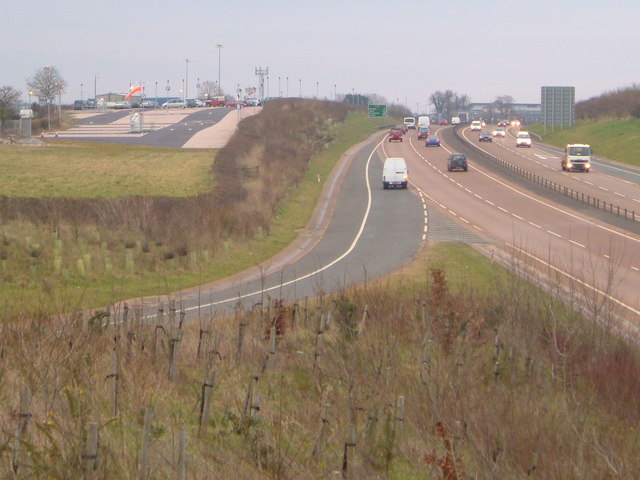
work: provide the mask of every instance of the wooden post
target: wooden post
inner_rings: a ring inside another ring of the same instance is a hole
[[[98,467],[98,424],[95,422],[89,422],[87,425],[87,433],[85,445],[85,452],[82,456],[84,460],[84,480],[90,480],[96,477],[95,472]]]
[[[305,296],[304,303],[304,327],[306,328],[308,324],[308,300],[309,302],[308,296]]]
[[[313,370],[315,371],[320,368],[320,358],[322,355],[322,353],[323,337],[321,333],[318,333],[316,337],[315,349],[314,354],[314,359]]]
[[[394,428],[394,442],[396,445],[396,449],[399,442],[402,433],[405,417],[405,397],[401,395],[397,397],[395,417]]]
[[[117,353],[114,349],[111,353],[110,374],[106,377],[111,380],[111,410],[114,416],[118,414],[118,393],[119,385],[118,366],[118,362]]]
[[[29,421],[31,417],[30,408],[32,393],[29,388],[25,386],[20,390],[20,398],[19,415],[14,442],[12,465],[14,473],[17,473],[19,468],[22,464],[20,452],[21,443],[26,435]],[[25,476],[28,477],[28,468],[25,464]]]
[[[205,433],[208,422],[212,392],[215,385],[216,370],[213,366],[209,371],[206,379],[202,386],[201,402],[200,406],[199,425],[198,435]]]
[[[329,404],[324,402],[322,409],[320,417],[321,417],[321,422],[320,429],[315,441],[311,452],[311,456],[314,457],[319,454],[322,448],[324,443],[325,431],[327,427],[328,423],[328,412]]]
[[[378,409],[373,407],[369,412],[365,428],[364,437],[364,453],[368,456],[370,452],[374,452],[375,443],[377,435],[378,413]]]
[[[350,459],[353,460],[354,453],[356,445],[356,435],[355,426],[352,422],[349,426],[344,446],[343,460],[342,471],[342,475],[343,479],[349,479],[349,463]]]
[[[244,339],[245,334],[245,330],[247,325],[246,321],[244,319],[239,322],[238,340],[236,354],[236,362],[238,363],[239,362],[241,358]]]
[[[185,429],[180,429],[178,436],[178,455],[177,480],[186,480],[186,438]]]
[[[276,328],[274,325],[270,330],[270,335],[268,353],[271,355],[275,355],[276,351]]]
[[[145,409],[144,423],[141,448],[139,458],[139,463],[138,480],[147,480],[149,473],[149,460],[150,434],[151,424],[153,417],[153,411],[150,407]]]
[[[256,386],[259,379],[260,372],[260,368],[256,367],[253,371],[251,378],[250,377],[250,382],[245,399],[244,410],[244,415],[245,417],[250,414],[250,408],[252,407],[254,391]]]
[[[173,380],[176,370],[176,362],[178,345],[181,339],[182,331],[176,327],[172,328],[171,336],[169,342],[169,356],[168,379]]]

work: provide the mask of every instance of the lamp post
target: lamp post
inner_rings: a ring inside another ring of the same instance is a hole
[[[281,82],[281,78],[282,77],[278,76],[278,96],[281,97],[282,97]]]
[[[28,94],[29,96],[29,107],[31,110],[32,105],[31,98],[33,94],[33,91],[29,90]]]
[[[80,100],[83,101],[83,84],[82,82],[80,86],[81,88],[81,96]]]
[[[316,81],[316,99],[319,98],[319,83],[320,82]]]
[[[217,95],[219,96],[221,91],[221,50],[223,46],[222,44],[217,44],[218,52],[218,83],[217,87],[218,87]]]
[[[302,95],[302,79],[299,79],[299,87],[300,87],[299,92],[299,96],[301,99]]]
[[[156,103],[156,107],[159,106],[158,103],[158,81],[155,81],[155,91]]]
[[[186,65],[186,76],[185,74],[186,82],[184,87],[185,89],[185,99],[188,98],[188,71],[189,61],[188,57],[185,61]]]
[[[334,84],[334,101],[337,101],[337,84]]]
[[[286,96],[288,99],[289,95],[289,78],[287,75],[286,80]]]
[[[97,72],[94,76],[94,108],[98,109],[97,108],[97,81],[98,75]]]

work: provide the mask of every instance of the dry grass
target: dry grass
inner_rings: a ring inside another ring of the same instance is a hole
[[[1,471],[10,475],[16,429],[21,418],[30,419],[22,438],[17,473],[50,478],[80,477],[86,472],[85,443],[87,424],[97,421],[99,434],[97,478],[138,478],[144,411],[152,408],[148,478],[172,478],[179,468],[178,436],[184,430],[187,440],[187,478],[275,478],[286,479],[331,478],[331,471],[342,471],[345,444],[353,425],[355,447],[348,447],[348,478],[483,478],[639,478],[640,460],[637,455],[640,364],[635,350],[603,331],[576,327],[583,320],[530,286],[521,296],[521,281],[493,268],[489,279],[502,295],[481,294],[468,283],[462,290],[449,284],[447,272],[428,258],[434,252],[424,251],[421,281],[401,274],[296,305],[273,303],[266,310],[240,313],[233,318],[208,318],[180,326],[178,313],[151,324],[136,321],[135,310],[115,312],[111,326],[78,318],[30,319],[2,324],[0,347],[5,368],[0,372]],[[202,385],[212,368],[216,368],[209,420],[202,430],[199,425]],[[29,417],[19,417],[19,396],[25,385],[30,391]],[[272,354],[267,333],[274,323],[280,331]],[[173,379],[168,378],[172,346],[177,354]],[[117,411],[112,410],[112,387],[117,379]],[[241,352],[238,357],[239,325],[245,325]],[[117,358],[117,377],[112,376],[112,358]]]

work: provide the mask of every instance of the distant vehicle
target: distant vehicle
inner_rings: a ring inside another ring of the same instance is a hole
[[[459,125],[461,122],[460,117],[456,116],[453,116],[451,119],[451,125]]]
[[[440,118],[438,122],[439,125],[448,125],[449,122],[444,118]]]
[[[429,136],[430,132],[430,127],[426,126],[420,126],[419,128],[418,126],[417,138],[420,139],[425,139]]]
[[[479,140],[480,142],[485,141],[492,142],[492,138],[493,138],[490,132],[488,131],[481,131],[481,133],[479,135]]]
[[[188,108],[194,108],[198,106],[198,105],[195,99],[190,98],[184,100],[187,109]]]
[[[87,108],[91,109],[95,109],[96,108],[96,104],[95,99],[91,98],[92,99],[87,99],[86,102]]]
[[[517,119],[512,119],[510,122],[511,127],[512,126],[519,127],[521,126],[521,121]]]
[[[497,125],[500,127],[508,127],[509,125],[509,121],[507,120],[500,120]]]
[[[418,128],[419,128],[423,126],[429,127],[430,125],[430,117],[428,116],[422,115],[424,116],[420,116],[419,115],[417,124]]]
[[[468,114],[467,112],[459,112],[458,115],[457,115],[460,120],[460,123],[466,123],[469,121]]]
[[[74,103],[74,110],[82,110],[90,108],[87,103],[83,100],[75,100]]]
[[[504,128],[498,127],[492,131],[493,138],[494,137],[504,137],[506,136],[506,132]]]
[[[519,131],[516,136],[516,147],[531,147],[531,138],[529,132],[525,131]]]
[[[482,127],[482,122],[479,120],[475,120],[471,122],[471,130],[474,131],[480,131]]]
[[[409,129],[415,129],[416,127],[416,121],[415,117],[411,117],[405,117],[403,120],[403,124]]]
[[[387,189],[393,187],[398,187],[406,190],[408,183],[408,171],[405,160],[404,158],[394,157],[396,158],[386,158],[384,164],[382,177],[383,189]]]
[[[567,144],[561,161],[561,169],[564,171],[582,171],[589,173],[591,165],[590,166],[591,147],[587,144]]]
[[[450,172],[457,170],[468,171],[468,165],[467,160],[465,154],[461,153],[451,153],[447,161],[447,170]]]
[[[141,108],[158,108],[158,104],[157,101],[153,100],[143,100],[141,104]]]
[[[216,97],[214,98],[210,98],[206,100],[205,101],[205,105],[211,107],[224,106],[225,102],[223,98]]]
[[[404,133],[401,129],[395,128],[396,129],[392,129],[389,133],[389,142],[394,141],[398,141],[402,142]]]
[[[174,98],[169,100],[162,104],[162,108],[168,109],[171,108],[186,108],[186,102],[182,99],[178,98]]]
[[[113,109],[127,109],[131,108],[131,104],[127,101],[118,101],[120,102],[116,102],[110,107]]]
[[[425,144],[427,147],[432,146],[437,146],[437,147],[441,146],[441,141],[439,137],[435,135],[429,135],[426,140]]]

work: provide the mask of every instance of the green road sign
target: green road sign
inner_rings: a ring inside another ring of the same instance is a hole
[[[368,105],[368,116],[371,117],[386,117],[386,105],[370,105],[372,104]]]

